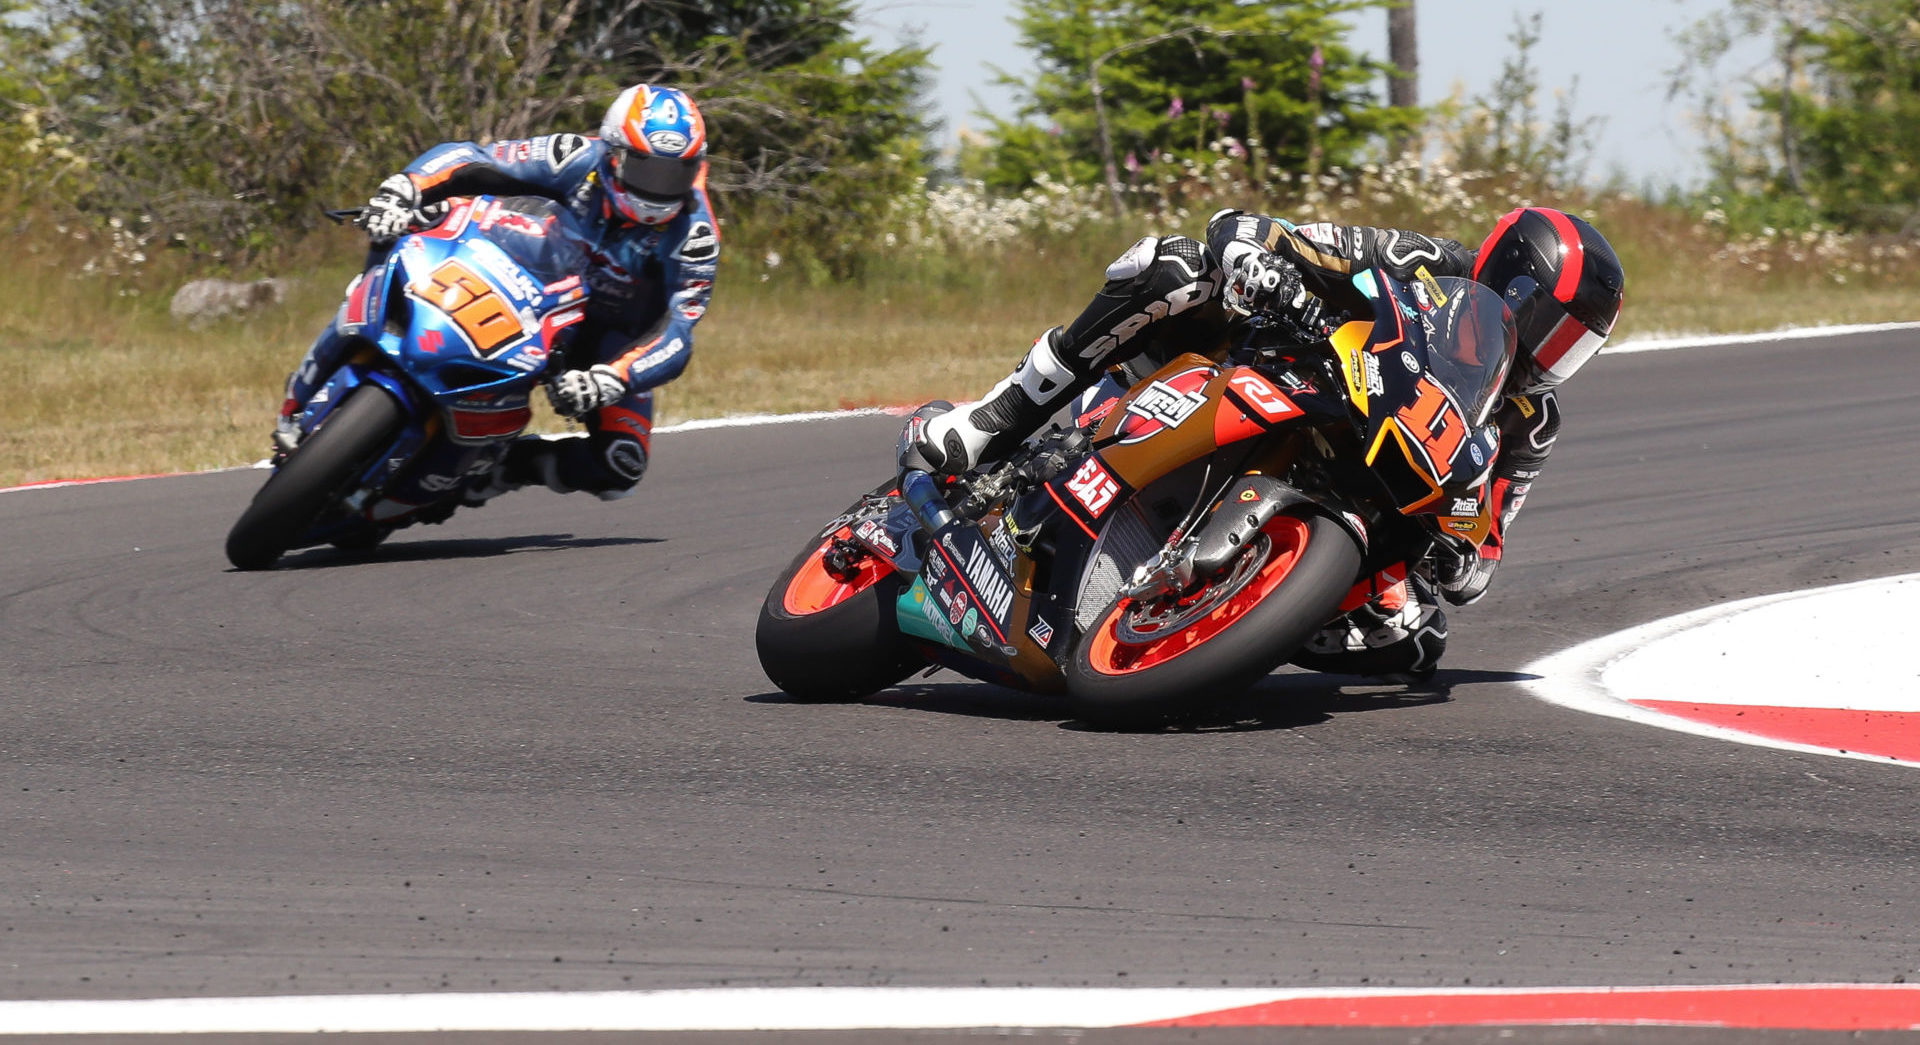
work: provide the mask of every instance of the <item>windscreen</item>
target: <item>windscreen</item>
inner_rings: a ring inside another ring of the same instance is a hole
[[[587,262],[587,244],[574,217],[556,202],[535,197],[512,197],[497,200],[495,212],[482,221],[485,236],[542,282],[551,283],[583,272]]]
[[[1434,281],[1445,302],[1425,314],[1428,319],[1428,370],[1452,392],[1456,401],[1475,427],[1488,421],[1514,356],[1516,341],[1512,317],[1501,297],[1489,288],[1466,279],[1445,276]]]

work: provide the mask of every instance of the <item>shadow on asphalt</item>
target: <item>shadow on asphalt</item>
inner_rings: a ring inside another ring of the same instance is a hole
[[[571,534],[534,534],[500,538],[470,538],[405,541],[383,544],[369,550],[346,550],[327,547],[312,548],[290,553],[280,561],[278,569],[315,569],[374,562],[424,561],[487,558],[523,552],[642,545],[662,542],[664,538],[636,537],[576,537]]]
[[[1401,709],[1446,703],[1458,687],[1526,681],[1540,677],[1522,672],[1442,669],[1427,681],[1403,683],[1367,677],[1292,671],[1268,676],[1247,693],[1203,715],[1149,733],[1234,732],[1304,728],[1331,721],[1337,715]],[[1025,693],[985,683],[963,681],[909,682],[854,703],[916,712],[1022,721],[1054,721],[1067,730],[1108,731],[1076,720],[1064,696]],[[746,697],[750,703],[794,703],[786,694],[773,692]]]

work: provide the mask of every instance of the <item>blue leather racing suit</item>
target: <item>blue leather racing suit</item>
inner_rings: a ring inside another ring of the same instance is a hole
[[[608,201],[603,180],[609,176],[608,147],[595,137],[564,133],[483,145],[451,141],[428,150],[404,168],[425,206],[453,197],[482,194],[539,196],[560,202],[578,218],[591,238],[588,270],[582,274],[590,290],[586,315],[568,351],[568,368],[606,364],[627,381],[627,396],[584,416],[588,437],[544,441],[525,436],[509,449],[505,468],[511,475],[517,458],[529,462],[538,448],[541,463],[524,466],[513,483],[542,482],[560,491],[585,490],[611,499],[630,491],[643,474],[650,451],[654,388],[681,375],[691,355],[694,327],[707,310],[718,263],[720,237],[706,190],[704,165],[680,213],[662,225],[637,225],[621,219]],[[283,417],[300,408],[342,359],[349,341],[334,325],[323,331],[289,381]]]

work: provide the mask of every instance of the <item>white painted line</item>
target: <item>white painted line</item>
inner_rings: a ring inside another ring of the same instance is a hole
[[[1731,346],[1892,331],[1920,331],[1920,322],[1894,322],[1890,323],[1809,327],[1740,335],[1706,335],[1646,338],[1608,344],[1602,351],[1602,356],[1692,348]]]
[[[358,995],[96,1001],[0,1001],[0,1034],[419,1032],[473,1030],[530,1031],[949,1029],[984,1027],[1108,1027],[1149,1022],[1267,1002],[1283,995],[1275,990],[1183,989],[1046,989],[776,988],[640,992]]]
[[[10,1035],[508,1031],[738,1031],[1101,1028],[1148,1025],[1215,1026],[1439,1026],[1656,1025],[1901,1031],[1920,1027],[1920,985],[1828,983],[1504,988],[1137,989],[1035,988],[776,988],[564,993],[426,994],[0,1002],[0,1039]]]
[[[1667,715],[1627,701],[1644,700],[1753,704],[1905,711],[1920,710],[1920,660],[1913,657],[1899,629],[1920,596],[1920,574],[1911,574],[1738,600],[1663,619],[1585,642],[1528,665],[1525,672],[1541,677],[1522,683],[1538,697],[1559,706],[1681,732],[1763,747],[1894,764],[1916,764],[1886,757],[1780,740]]]
[[[1712,335],[1627,341],[1610,344],[1601,353],[1613,355],[1689,348],[1726,346],[1904,330],[1920,330],[1920,322],[1796,328],[1766,333],[1739,335]],[[903,415],[916,407],[904,405],[843,410],[803,412],[787,414],[752,414],[691,420],[657,428],[653,434],[676,433],[718,429],[823,421],[884,414]],[[0,487],[1,493],[189,475],[211,474],[235,469],[227,468],[198,472],[42,482],[12,487]],[[263,468],[269,465],[263,460],[244,467]]]
[[[820,411],[785,414],[760,414],[734,415],[718,418],[696,419],[656,428],[653,434],[684,432],[723,428],[746,427],[809,422],[886,414],[903,415],[914,410],[914,406],[874,407],[834,411]]]

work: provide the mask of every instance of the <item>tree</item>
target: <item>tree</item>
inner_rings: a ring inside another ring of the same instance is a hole
[[[1550,116],[1540,107],[1540,73],[1532,57],[1541,35],[1542,14],[1535,12],[1526,16],[1516,15],[1507,56],[1488,95],[1448,106],[1449,119],[1439,128],[1449,162],[1458,168],[1512,175],[1558,190],[1578,181],[1585,172],[1600,117],[1577,118],[1573,113],[1577,79],[1556,93],[1556,101]]]
[[[1681,40],[1694,59],[1674,73],[1673,92],[1692,92],[1708,136],[1707,154],[1715,192],[1743,200],[1769,222],[1822,220],[1861,230],[1899,230],[1909,234],[1920,228],[1920,21],[1910,0],[1733,0],[1727,9],[1688,28]],[[1765,64],[1740,76],[1755,121],[1743,121],[1717,89],[1738,40],[1765,39],[1771,44]]]
[[[1102,180],[1117,154],[1130,157],[1129,169],[1150,158],[1212,159],[1209,143],[1225,140],[1229,148],[1294,171],[1347,162],[1382,135],[1412,126],[1416,114],[1379,105],[1370,94],[1383,68],[1348,48],[1342,14],[1383,5],[1382,0],[1286,0],[1249,4],[1231,0],[1021,0],[1017,22],[1024,46],[1035,55],[1035,74],[1028,80],[1002,74],[1024,97],[1017,115],[993,115],[981,174],[995,187],[1020,189],[1042,174],[1077,183]]]
[[[316,220],[321,206],[362,199],[379,178],[441,140],[488,141],[555,130],[596,131],[603,107],[629,82],[671,82],[692,91],[709,117],[716,191],[749,208],[796,208],[830,220],[855,220],[843,200],[848,183],[880,192],[907,185],[923,170],[925,49],[877,50],[853,37],[853,8],[847,0],[298,0],[262,5],[239,0],[43,0],[26,21],[36,47],[1,36],[11,71],[32,97],[15,105],[43,137],[69,144],[80,160],[64,171],[63,198],[99,218],[149,219],[166,232],[210,248],[261,248]]]

